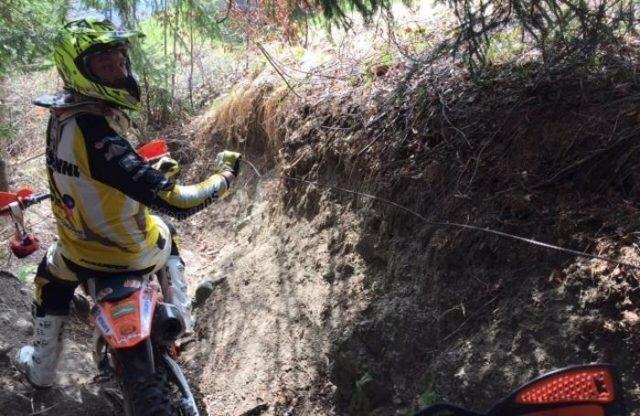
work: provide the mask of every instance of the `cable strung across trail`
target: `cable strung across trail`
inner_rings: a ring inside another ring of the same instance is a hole
[[[610,263],[635,269],[640,270],[640,265],[636,265],[604,256],[597,255],[556,245],[517,235],[492,229],[491,228],[446,221],[442,222],[438,221],[431,221],[419,213],[413,210],[395,202],[381,197],[361,192],[313,181],[283,175],[279,175],[275,179],[282,179],[316,186],[335,190],[379,201],[397,208],[413,215],[425,222],[426,224],[438,227],[449,227],[482,232],[493,235],[514,240],[580,257],[601,260]],[[241,160],[253,169],[260,179],[262,176],[254,165],[250,162],[246,160]]]

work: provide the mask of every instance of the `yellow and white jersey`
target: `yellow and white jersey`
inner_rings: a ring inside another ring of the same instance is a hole
[[[57,221],[58,249],[64,260],[88,269],[111,272],[153,270],[159,260],[165,260],[171,245],[171,239],[167,229],[156,217],[150,215],[149,209],[181,219],[200,211],[226,192],[229,185],[223,175],[215,174],[197,185],[183,186],[175,184],[141,158],[126,139],[116,132],[117,126],[113,118],[123,116],[115,111],[108,117],[96,106],[64,112],[52,108],[47,137],[47,167],[52,199],[52,209]]]

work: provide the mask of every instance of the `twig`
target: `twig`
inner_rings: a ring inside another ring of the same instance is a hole
[[[464,311],[465,311],[464,305],[461,303],[458,305],[456,305],[450,308],[439,315],[436,319],[437,322],[441,321],[447,314],[456,310],[461,310],[459,311],[463,312],[463,316],[465,315]]]
[[[259,42],[256,42],[256,44],[267,60],[276,71],[283,80],[289,89],[294,95],[300,99],[302,99],[302,98],[292,87],[284,75],[274,62],[272,57]]]
[[[438,98],[441,105],[442,110],[441,112],[444,119],[454,130],[460,134],[465,141],[468,147],[470,148],[471,144],[468,139],[465,133],[451,122],[448,116],[447,117],[446,111],[448,107],[442,96],[442,94],[438,93]]]
[[[469,322],[471,318],[468,318],[460,324],[456,329],[452,331],[441,340],[441,343],[444,343],[459,332],[460,332],[465,325]],[[475,311],[474,317],[477,317],[477,313],[484,309],[498,298],[498,296],[494,296],[494,297],[485,303],[479,310]]]
[[[229,17],[233,2],[233,0],[229,0],[228,2],[227,9],[225,15],[225,16],[218,20],[216,20],[216,24],[219,25],[225,22],[228,18]]]
[[[475,159],[475,165],[473,173],[469,181],[463,194],[467,194],[471,187],[479,169],[482,155],[486,148],[492,143],[495,138],[503,129],[506,125],[510,118],[513,113],[523,105],[527,103],[531,99],[528,99],[523,101],[521,100],[516,103],[509,111],[504,117],[503,121],[499,127],[485,142],[481,147]]]
[[[242,159],[242,162],[248,164],[254,171],[259,178],[262,178],[262,176],[258,170],[253,163],[252,163],[245,159]]]
[[[26,402],[30,402],[32,400],[22,394],[16,392],[15,395],[20,398],[23,398],[21,399],[28,401]]]
[[[38,158],[45,155],[47,153],[43,151],[44,152],[42,152],[38,154],[21,161],[16,162],[12,164],[8,165],[8,167],[15,167],[21,165],[30,161]]]
[[[374,145],[379,138],[383,136],[383,134],[377,134],[379,135],[375,136],[373,140],[366,145],[358,152],[357,157],[361,156],[361,155]],[[366,123],[363,129],[367,129],[379,121],[383,118],[388,115],[388,112],[382,112],[372,120]],[[392,121],[395,122],[395,119]]]
[[[40,410],[36,412],[32,412],[31,415],[32,416],[40,415],[45,413],[51,410],[57,406],[58,406],[59,403],[56,403],[51,406],[44,409]]]
[[[395,22],[393,16],[388,12],[385,17],[387,21],[387,26],[388,34],[389,38],[394,45],[397,51],[405,58],[415,64],[419,64],[423,65],[427,63],[425,60],[415,58],[408,53],[405,49],[401,47],[395,35],[395,29],[394,24]]]

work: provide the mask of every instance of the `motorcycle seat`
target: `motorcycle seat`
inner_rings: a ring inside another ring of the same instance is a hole
[[[96,301],[101,302],[114,302],[128,297],[140,289],[144,280],[143,276],[132,274],[124,274],[106,278],[94,278],[95,284]]]

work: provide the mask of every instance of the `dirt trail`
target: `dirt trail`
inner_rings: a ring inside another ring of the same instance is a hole
[[[90,415],[111,416],[119,413],[117,396],[113,391],[114,386],[111,382],[103,384],[94,382],[95,371],[90,349],[91,333],[86,324],[74,313],[68,322],[66,329],[64,358],[61,362],[55,387],[49,390],[34,390],[16,370],[11,363],[18,347],[29,342],[34,331],[29,312],[31,307],[32,295],[30,285],[24,285],[9,273],[1,273],[0,278],[0,292],[2,296],[0,304],[0,333],[4,334],[0,344],[0,411],[0,415],[13,416],[26,416],[36,414],[53,414],[65,416]]]
[[[335,246],[353,237],[349,230],[339,231],[333,228],[333,216],[342,214],[327,211],[325,218],[313,222],[296,220],[275,223],[278,213],[273,211],[273,197],[277,194],[276,183],[265,181],[253,193],[250,201],[244,191],[237,192],[229,203],[217,208],[217,212],[238,213],[232,223],[223,227],[208,229],[212,240],[228,242],[212,259],[213,278],[220,281],[212,295],[198,311],[198,340],[186,354],[186,361],[198,380],[209,414],[225,415],[258,414],[272,415],[279,414],[299,415],[328,414],[327,404],[334,392],[332,383],[318,384],[318,380],[326,379],[326,361],[330,346],[332,330],[353,321],[365,304],[366,292],[362,288],[363,275],[350,275],[349,256],[337,258],[332,251]],[[342,275],[348,278],[338,283]]]

